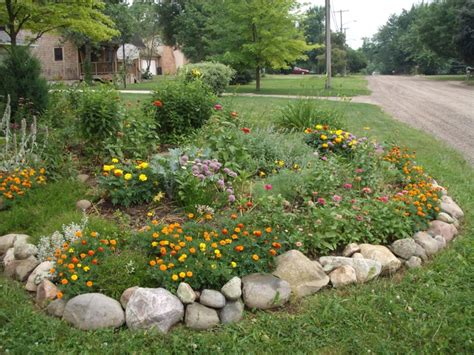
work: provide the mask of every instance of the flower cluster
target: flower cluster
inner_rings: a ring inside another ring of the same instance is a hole
[[[19,197],[24,196],[26,192],[30,189],[35,185],[40,185],[46,183],[45,170],[44,168],[39,169],[38,171],[32,168],[28,168],[24,169],[17,169],[12,173],[4,173],[0,172],[0,191],[2,194],[2,196],[8,200],[12,201]]]
[[[101,187],[105,189],[110,196],[113,204],[120,204],[125,206],[145,202],[149,202],[159,194],[158,187],[158,182],[151,169],[148,162],[142,161],[128,161],[120,162],[118,158],[113,158],[110,164],[103,165],[103,170],[100,182]]]
[[[360,141],[352,133],[344,131],[340,129],[332,129],[327,125],[322,125],[318,124],[313,128],[308,128],[304,131],[307,135],[306,143],[324,153],[329,151],[334,152],[349,152],[354,149]]]
[[[440,209],[438,207],[440,196],[439,188],[433,185],[431,177],[426,175],[423,168],[415,163],[416,155],[410,154],[405,150],[403,150],[398,147],[393,147],[383,159],[393,164],[401,171],[403,177],[402,186],[402,190],[396,194],[392,199],[404,202],[406,208],[404,213],[406,217],[411,216],[425,223],[429,220],[435,218]]]
[[[205,224],[201,224],[191,221],[183,225],[176,223],[161,225],[155,220],[142,229],[142,237],[151,249],[152,258],[149,260],[152,276],[159,281],[160,285],[172,289],[176,287],[179,281],[185,281],[196,288],[205,287],[219,286],[233,275],[244,275],[248,273],[268,271],[272,264],[273,258],[280,253],[282,246],[281,238],[269,227],[258,229],[248,228],[243,224],[237,221],[237,215],[233,214],[231,217],[234,223],[227,228],[223,228],[219,231]]]

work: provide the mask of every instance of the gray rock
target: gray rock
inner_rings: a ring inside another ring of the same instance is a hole
[[[219,315],[221,322],[221,323],[225,324],[234,323],[240,321],[243,317],[244,308],[244,304],[239,298],[239,300],[228,302],[224,308],[220,310]]]
[[[421,246],[422,246],[425,251],[427,256],[431,256],[437,253],[439,248],[438,243],[432,236],[425,232],[418,232],[414,235],[413,239]]]
[[[14,251],[15,259],[19,260],[23,260],[26,259],[31,256],[36,256],[38,252],[38,248],[35,245],[27,243],[21,243],[15,242]]]
[[[339,267],[332,271],[329,275],[333,287],[338,288],[357,282],[357,277],[355,269],[351,266],[347,265],[344,265]]]
[[[285,304],[290,299],[291,291],[289,283],[274,276],[269,274],[251,274],[242,278],[243,288],[243,299],[246,306],[252,309],[269,309],[279,307]]]
[[[454,220],[453,225],[457,228],[461,227],[460,226],[460,224],[459,220],[454,218]]]
[[[92,203],[90,201],[86,200],[78,200],[76,204],[76,208],[81,211],[84,211],[88,209],[92,206]]]
[[[452,224],[455,222],[455,219],[448,214],[444,212],[440,212],[437,217],[436,219],[443,222],[447,223]]]
[[[14,247],[16,242],[21,243],[26,243],[29,238],[29,236],[28,235],[20,234],[6,234],[8,235],[1,236],[0,239],[0,256],[4,254],[7,250]]]
[[[438,236],[434,236],[435,241],[439,242],[438,243],[438,250],[441,250],[445,248],[447,244],[447,243],[444,237],[440,235],[436,235]]]
[[[111,298],[99,293],[89,293],[76,296],[67,302],[62,319],[79,329],[86,330],[93,330],[107,328],[117,328],[123,325],[125,321],[125,317],[124,312],[119,302]]]
[[[422,259],[422,261],[427,261],[428,259],[428,257],[425,250],[421,245],[417,243],[417,246],[416,253],[413,255]]]
[[[356,253],[360,252],[360,248],[358,244],[354,243],[351,243],[347,245],[343,251],[342,255],[345,257],[350,257],[355,253]]]
[[[7,250],[3,257],[3,259],[2,261],[5,268],[12,262],[15,260],[14,253],[14,248],[11,248]]]
[[[358,253],[354,253],[352,256],[352,258],[357,259],[364,259],[364,257],[361,253],[357,252]]]
[[[464,215],[464,213],[462,210],[451,197],[447,196],[443,196],[441,200],[440,207],[442,212],[448,213],[451,216],[459,220],[463,219]]]
[[[219,323],[219,317],[217,312],[215,309],[207,307],[201,304],[197,303],[192,303],[186,307],[185,324],[188,328],[199,330],[203,330],[211,328],[217,326]]]
[[[214,308],[222,308],[225,306],[226,300],[223,294],[218,291],[214,290],[205,289],[201,291],[200,299],[200,303],[203,305]]]
[[[242,294],[242,283],[240,278],[238,277],[234,277],[226,283],[221,289],[222,294],[229,300],[234,301],[240,298]]]
[[[387,247],[381,245],[361,244],[360,246],[361,250],[361,254],[367,259],[371,259],[380,262],[382,266],[382,275],[391,274],[395,273],[401,266],[401,262],[393,254]]]
[[[433,236],[440,235],[448,242],[452,240],[457,234],[458,233],[457,228],[453,225],[455,224],[450,224],[440,221],[437,220],[429,222],[429,226],[428,233]]]
[[[50,281],[46,279],[45,279],[41,281],[41,283],[37,286],[36,295],[36,301],[37,305],[41,308],[43,308],[47,305],[49,301],[56,299],[59,291],[57,287]]]
[[[82,183],[86,183],[89,178],[89,175],[85,174],[80,174],[77,176],[77,180]]]
[[[27,280],[25,287],[28,291],[35,292],[37,288],[37,287],[43,279],[51,279],[52,277],[50,270],[54,267],[54,263],[49,261],[46,261],[39,264],[30,275]]]
[[[16,260],[10,264],[15,264],[15,268],[14,275],[15,279],[19,281],[24,282],[26,281],[28,277],[39,264],[39,262],[35,257],[31,256],[29,258],[22,260]]]
[[[319,263],[312,261],[299,251],[297,250],[290,250],[276,258],[276,268],[273,274],[279,278],[288,282],[292,290],[296,297],[303,297],[315,293],[320,289],[329,283],[329,278],[324,271]]]
[[[339,267],[346,265],[353,267],[356,273],[357,281],[359,283],[363,283],[372,279],[376,278],[381,272],[382,268],[382,264],[378,261],[369,259],[362,258],[332,257],[329,256],[325,257],[321,257],[319,260],[323,266],[325,271],[329,272]]]
[[[391,244],[390,248],[394,254],[402,258],[407,260],[416,253],[416,242],[411,238],[407,238],[405,239],[400,239],[395,241]]]
[[[126,318],[127,326],[131,329],[147,329],[154,328],[163,333],[167,333],[171,327],[182,320],[184,315],[184,307],[180,300],[170,292],[162,288],[138,288],[133,294],[127,305],[126,312]]]
[[[421,267],[422,263],[422,259],[416,256],[411,256],[406,262],[405,260],[405,265],[410,269],[414,268],[418,268]]]
[[[189,304],[193,303],[196,299],[197,298],[196,294],[189,284],[182,282],[181,282],[178,287],[177,291],[177,295],[183,304]]]
[[[126,288],[128,289],[124,290],[120,298],[120,303],[125,310],[130,299],[133,294],[139,287],[140,286],[133,286],[135,287]]]
[[[46,313],[51,316],[57,317],[58,318],[62,318],[63,316],[65,307],[67,302],[65,300],[61,299],[57,299],[52,301],[47,305],[46,309]]]
[[[30,238],[30,236],[22,234],[17,234],[15,240],[14,247],[15,247],[20,244],[27,244]]]

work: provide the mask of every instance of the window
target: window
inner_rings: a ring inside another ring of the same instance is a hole
[[[54,60],[57,61],[63,61],[63,48],[59,47],[61,48],[54,48]]]

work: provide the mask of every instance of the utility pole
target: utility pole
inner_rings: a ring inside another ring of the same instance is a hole
[[[325,4],[326,16],[325,20],[326,40],[326,52],[325,56],[326,62],[326,81],[325,88],[327,89],[331,89],[331,78],[332,74],[331,69],[331,34],[330,21],[331,13],[330,4],[330,0],[325,0]]]
[[[343,19],[342,14],[345,12],[349,12],[349,10],[338,10],[340,11],[336,11],[334,12],[339,12],[340,16],[340,33],[343,33],[344,28],[343,27]]]

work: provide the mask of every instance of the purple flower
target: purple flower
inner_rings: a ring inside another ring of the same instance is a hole
[[[227,193],[232,194],[234,193],[233,189],[229,188],[226,190]]]
[[[235,201],[236,199],[234,195],[232,194],[230,195],[229,195],[228,199],[230,203],[236,202]]]
[[[204,175],[200,174],[199,173],[198,178],[201,180],[205,180],[206,177]]]
[[[188,156],[184,155],[182,156],[181,156],[179,160],[181,166],[182,164],[182,166],[186,165],[189,159]]]
[[[325,156],[324,156],[320,158],[322,159],[320,160],[326,161],[329,159]]]
[[[223,169],[224,173],[229,174],[231,170],[227,168],[225,168]]]
[[[232,171],[229,173],[229,176],[233,178],[237,177],[237,173],[236,173]]]
[[[224,188],[225,187],[225,183],[224,180],[220,179],[217,181],[217,185],[218,184],[220,188]]]

